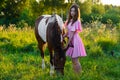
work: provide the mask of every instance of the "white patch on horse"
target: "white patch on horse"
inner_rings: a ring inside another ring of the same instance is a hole
[[[54,64],[53,67],[51,63],[50,66],[50,75],[51,77],[54,73]]]
[[[63,36],[61,34],[61,43],[63,40]]]
[[[62,18],[60,16],[56,15],[56,18],[59,26],[61,30],[63,30],[64,24]]]
[[[42,39],[42,41],[43,39],[45,43],[46,41],[46,32],[49,21],[46,25],[46,21],[47,17],[50,17],[52,15],[42,15],[45,17],[42,19],[41,20],[39,23],[38,28],[38,32],[40,36]]]
[[[42,41],[43,39],[45,43],[46,41],[46,32],[48,24],[54,22],[55,21],[55,17],[61,30],[63,30],[64,26],[64,24],[62,18],[58,15],[53,16],[49,15],[43,15],[44,17],[39,23],[38,28],[38,32],[40,36],[42,39]],[[47,23],[46,25],[46,20],[48,16],[49,18]],[[61,43],[63,41],[62,36],[61,34]]]
[[[45,63],[43,58],[42,61],[42,69],[45,69]]]
[[[50,17],[48,21],[48,23],[51,23],[55,21],[55,17]]]
[[[56,18],[59,26],[61,30],[61,32],[64,28],[64,24],[62,18],[58,15],[56,15]],[[63,40],[63,38],[61,34],[61,43]]]

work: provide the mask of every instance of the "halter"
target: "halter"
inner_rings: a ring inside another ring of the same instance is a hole
[[[55,69],[64,69],[64,67],[55,67]]]

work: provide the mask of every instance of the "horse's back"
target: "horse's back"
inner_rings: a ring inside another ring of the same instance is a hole
[[[60,28],[62,31],[63,26],[63,22],[62,18],[58,15],[54,14],[56,15],[43,15],[39,17],[36,21],[35,26],[36,24],[36,28],[38,32],[38,34],[42,39],[45,43],[47,41],[46,38],[48,36],[46,36],[48,24],[51,23],[55,23],[53,22],[57,21]]]
[[[51,15],[43,15],[39,17],[36,21],[36,23],[35,23],[38,34],[40,36],[45,43],[46,41],[46,34],[47,24],[48,26],[47,22],[49,17],[51,17]]]

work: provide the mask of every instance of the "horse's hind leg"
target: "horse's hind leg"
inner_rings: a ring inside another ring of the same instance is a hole
[[[46,44],[41,37],[40,37],[38,28],[39,26],[40,21],[43,19],[43,16],[39,17],[35,22],[35,36],[37,40],[38,44],[38,47],[41,52],[42,62],[42,69],[45,69],[44,54],[44,45]],[[41,24],[41,26],[42,26],[42,25]]]
[[[38,48],[40,49],[41,53],[40,52],[42,59],[42,69],[45,69],[45,65],[44,56],[44,52],[45,44],[38,44]]]
[[[54,58],[53,53],[52,47],[49,46],[49,45],[48,43],[48,48],[50,53],[50,75],[51,77],[54,73],[54,63],[53,56]]]

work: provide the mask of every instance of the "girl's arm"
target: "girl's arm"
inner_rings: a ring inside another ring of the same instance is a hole
[[[65,35],[64,33],[63,38],[67,37],[68,33],[69,32],[65,30],[67,30],[66,25],[67,27],[67,21],[69,20],[66,20],[64,26],[64,31]]]
[[[63,38],[67,37],[68,33],[67,31],[63,36]]]
[[[68,42],[65,48],[66,50],[68,48],[71,41],[72,40],[75,33],[75,31],[72,31],[69,38]]]

